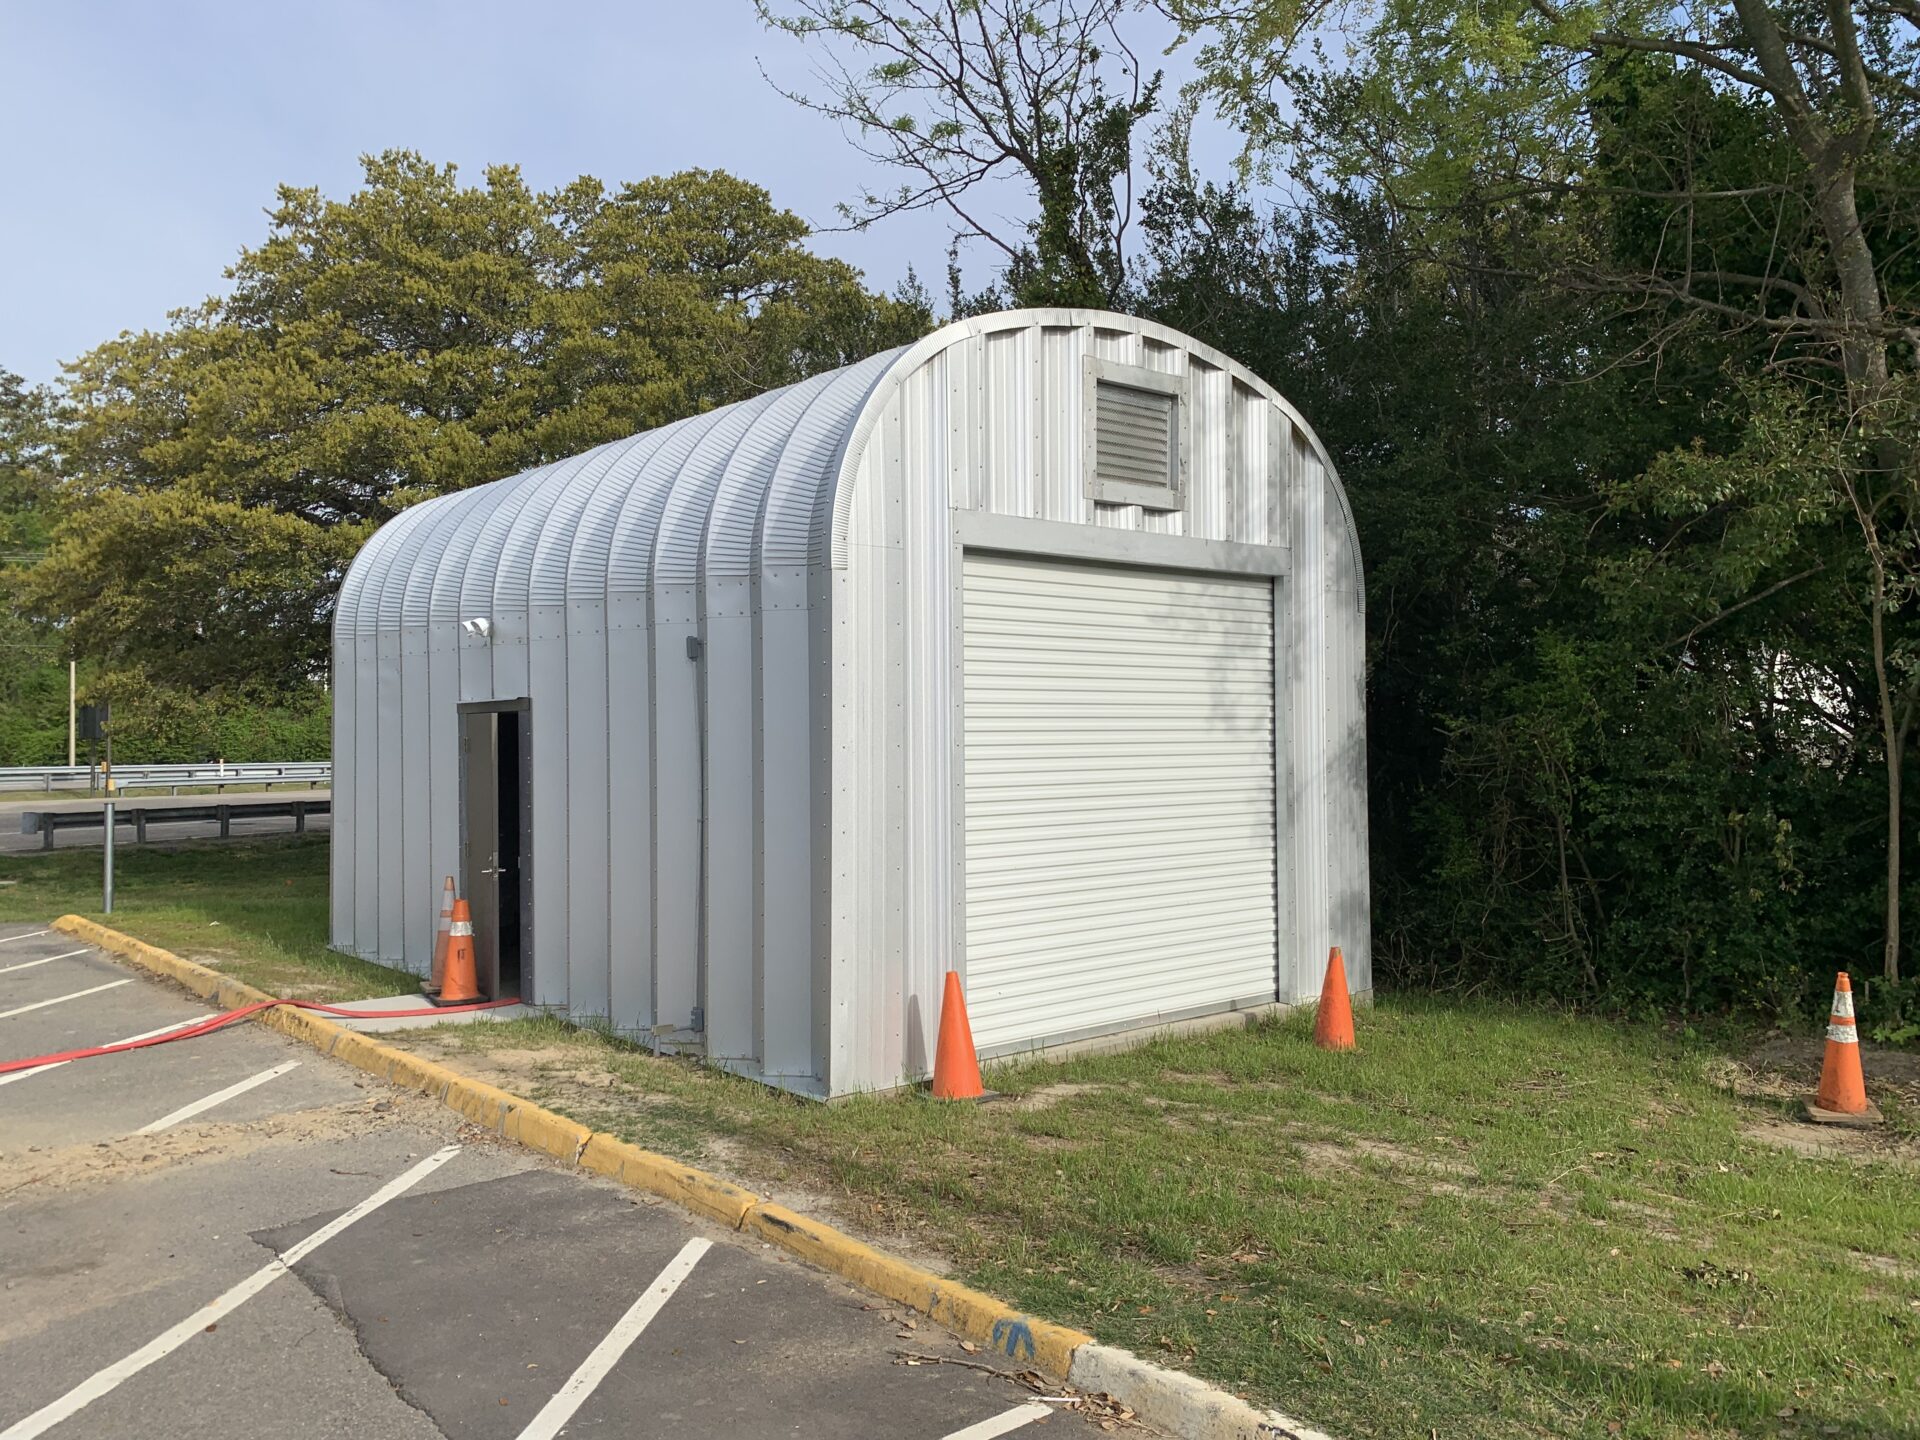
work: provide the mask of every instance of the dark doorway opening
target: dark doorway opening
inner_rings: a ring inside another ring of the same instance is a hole
[[[472,911],[478,980],[487,997],[506,1000],[532,994],[530,723],[525,701],[504,705],[462,705],[462,852],[466,895]]]
[[[494,995],[499,998],[521,995],[522,956],[520,903],[523,872],[519,808],[521,795],[521,748],[519,742],[522,714],[510,711],[498,715],[497,790],[500,800],[497,832],[499,901],[498,906],[499,940]]]

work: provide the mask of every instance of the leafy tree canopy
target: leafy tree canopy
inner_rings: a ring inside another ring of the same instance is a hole
[[[364,186],[344,200],[283,187],[265,240],[234,263],[229,293],[178,313],[165,331],[121,335],[69,365],[59,424],[62,507],[46,558],[20,578],[23,605],[41,622],[64,625],[77,651],[169,684],[297,686],[324,673],[333,596],[345,566],[373,528],[412,502],[489,480],[795,380],[918,336],[931,322],[923,301],[870,294],[850,266],[809,252],[806,226],[757,187],[720,172],[690,171],[609,188],[586,176],[547,194],[530,190],[515,167],[491,167],[477,186],[409,151],[366,158]]]

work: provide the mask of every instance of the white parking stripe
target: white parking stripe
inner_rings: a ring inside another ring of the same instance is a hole
[[[14,941],[41,936],[51,932],[43,929],[10,936],[0,937],[0,944],[10,943]]]
[[[682,1284],[712,1242],[697,1237],[687,1243],[520,1434],[519,1440],[552,1440]]]
[[[138,1130],[135,1134],[148,1134],[160,1132],[248,1091],[297,1067],[300,1062],[290,1061],[266,1070],[183,1107]]]
[[[24,1070],[0,1075],[0,1087],[73,1063],[67,1060],[59,1060]],[[194,1017],[111,1043],[124,1044],[152,1038],[202,1022],[205,1017]]]
[[[946,1436],[942,1440],[991,1440],[1053,1413],[1052,1408],[1039,1402],[1016,1407],[992,1418],[978,1422]]]
[[[320,1229],[124,1359],[95,1373],[58,1399],[0,1432],[0,1440],[32,1440],[116,1389],[121,1383],[170,1354],[265,1288],[305,1256],[375,1210],[407,1191],[457,1154],[460,1146],[450,1146],[423,1160],[352,1209]]]
[[[0,975],[6,974],[67,958],[72,958],[89,952],[83,949],[52,956],[44,957],[0,968]]]
[[[132,976],[128,978],[108,983],[77,992],[21,1006],[5,1011],[0,1011],[1,1020],[99,993],[132,983]]]

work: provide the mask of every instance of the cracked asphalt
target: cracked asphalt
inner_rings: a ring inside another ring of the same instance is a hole
[[[982,1440],[994,1435],[1095,1436],[1100,1424],[982,1366],[951,1336],[745,1238],[597,1178],[562,1169],[465,1125],[442,1106],[371,1080],[265,1029],[243,1026],[189,1042],[0,1076],[0,1440],[58,1437],[502,1437],[609,1435],[704,1437],[844,1436]],[[0,1058],[33,1056],[128,1038],[209,1013],[204,1005],[58,933],[0,925]]]

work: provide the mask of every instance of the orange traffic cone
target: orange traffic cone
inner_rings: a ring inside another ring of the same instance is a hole
[[[1320,1001],[1316,1011],[1313,1042],[1320,1048],[1334,1050],[1353,1049],[1356,1043],[1353,1017],[1347,977],[1341,948],[1335,945],[1331,949]]]
[[[1822,1075],[1816,1095],[1802,1103],[1806,1118],[1822,1123],[1866,1125],[1881,1121],[1881,1112],[1866,1096],[1849,974],[1842,970],[1837,977],[1830,1013]]]
[[[444,882],[432,953],[429,978],[422,982],[421,988],[428,994],[438,994],[442,988],[452,917],[452,911],[456,896],[454,878],[447,875]]]
[[[933,1097],[944,1100],[978,1100],[985,1094],[958,973],[950,970],[946,973],[932,1085]]]
[[[456,899],[453,904],[447,951],[440,992],[431,998],[437,1005],[455,1005],[475,1003],[485,998],[478,987],[470,908],[466,899]]]

